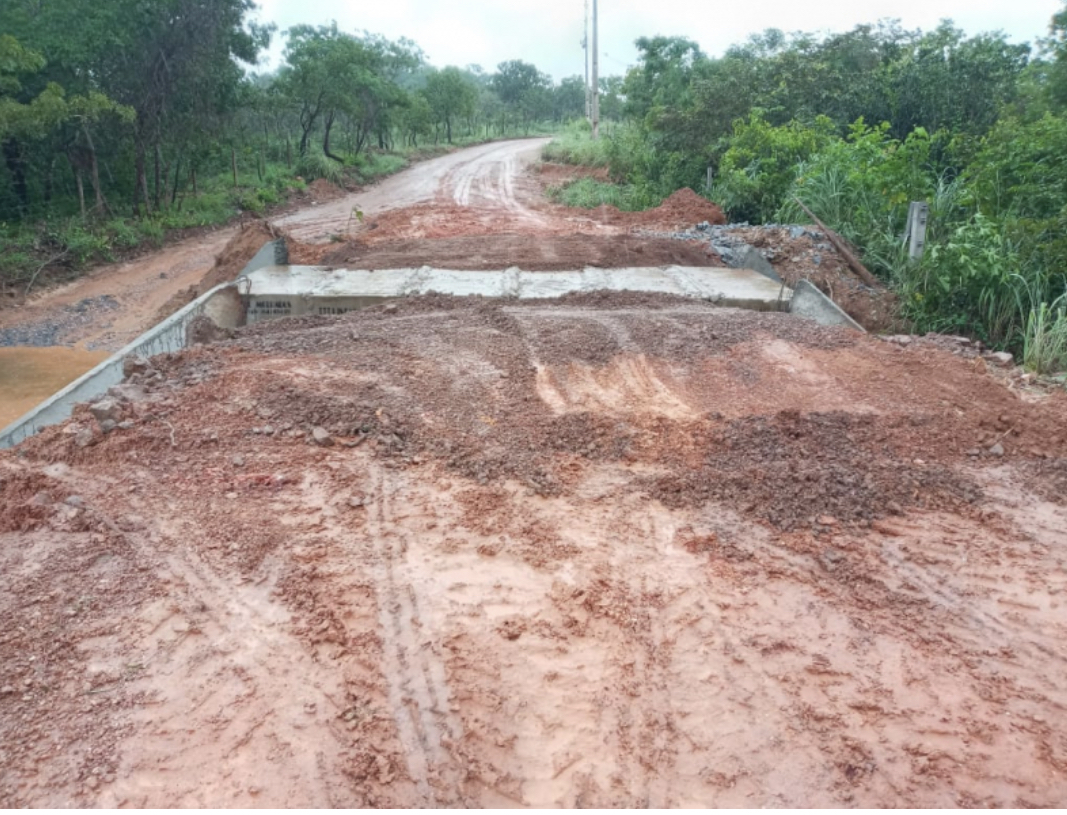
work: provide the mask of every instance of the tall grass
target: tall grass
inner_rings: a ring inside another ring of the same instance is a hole
[[[610,159],[607,139],[593,141],[589,124],[583,121],[568,126],[564,132],[543,148],[542,155],[543,161],[600,168],[609,167]]]
[[[1067,369],[1067,288],[1057,297],[1049,302],[1048,287],[1018,276],[1019,309],[1026,314],[1023,342],[1022,359],[1025,367],[1040,374],[1051,374]]]

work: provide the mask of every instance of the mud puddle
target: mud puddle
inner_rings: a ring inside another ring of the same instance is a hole
[[[47,398],[110,356],[108,351],[88,351],[74,348],[58,347],[0,347],[0,428],[9,425]]]

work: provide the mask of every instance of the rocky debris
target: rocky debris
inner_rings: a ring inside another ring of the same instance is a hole
[[[149,371],[152,367],[146,358],[130,355],[123,359],[123,371],[124,377],[128,379],[138,374],[143,374]]]
[[[114,428],[123,417],[123,410],[121,404],[115,399],[107,398],[94,403],[89,406],[89,412],[102,426],[104,422],[111,421]]]
[[[209,344],[232,339],[235,333],[232,329],[223,328],[219,326],[208,316],[202,314],[193,318],[186,329],[187,345],[192,346]]]
[[[1005,449],[1003,445],[998,442],[998,443],[989,448],[988,452],[991,456],[996,457],[1003,457],[1005,454]]]
[[[1014,365],[1014,358],[1012,354],[1005,352],[993,352],[987,357],[990,359],[996,364],[1001,367],[1009,367]]]
[[[311,436],[314,443],[319,446],[326,447],[334,446],[334,439],[328,431],[322,427],[313,428]]]
[[[729,267],[752,269],[789,286],[796,286],[800,280],[808,280],[839,306],[853,319],[867,330],[875,333],[894,329],[898,324],[896,296],[885,287],[871,287],[859,279],[820,230],[808,226],[771,224],[757,226],[741,223],[717,225],[702,222],[687,230],[667,234],[646,230],[640,233],[650,238],[669,236],[678,240],[702,242]]]
[[[128,383],[124,383],[110,388],[107,393],[108,398],[123,404],[142,402],[148,397],[144,387],[136,384]]]

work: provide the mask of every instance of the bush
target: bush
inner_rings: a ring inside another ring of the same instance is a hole
[[[115,245],[124,248],[132,248],[138,246],[142,240],[142,236],[135,223],[131,223],[121,219],[114,219],[105,224],[105,230],[109,234],[111,242]]]
[[[802,166],[835,138],[833,122],[822,116],[811,126],[794,121],[778,128],[771,125],[755,110],[747,121],[741,120],[735,123],[733,135],[719,165],[718,176],[712,188],[712,198],[729,213],[731,219],[759,223],[771,222],[783,206]]]
[[[1067,369],[1067,280],[1058,279],[1058,289],[1063,292],[1049,303],[1048,290],[1019,277],[1020,288],[1026,295],[1025,299],[1020,296],[1020,308],[1025,309],[1026,319],[1023,335],[1023,365],[1039,374],[1053,374]]]
[[[570,125],[563,133],[543,148],[541,157],[546,161],[567,164],[594,167],[609,167],[609,139],[602,138],[594,142],[589,124],[584,121]]]
[[[997,347],[1007,347],[1018,343],[1024,322],[1024,315],[1019,303],[1018,286],[1022,278],[1017,248],[1008,238],[998,223],[977,214],[973,219],[957,227],[954,233],[944,242],[929,246],[921,263],[916,265],[899,281],[905,313],[914,321],[918,330],[969,334]]]
[[[359,177],[365,184],[374,180],[397,172],[405,168],[409,162],[402,156],[390,153],[372,152],[359,157],[356,163]]]
[[[106,234],[93,232],[81,225],[73,222],[52,235],[54,242],[64,248],[76,266],[80,266],[92,260],[111,260],[110,243]]]
[[[310,150],[307,154],[300,157],[295,166],[295,172],[304,178],[312,181],[321,178],[335,184],[340,184],[343,180],[343,167],[319,151]]]

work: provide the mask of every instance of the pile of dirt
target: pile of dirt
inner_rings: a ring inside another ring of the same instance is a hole
[[[810,281],[868,331],[875,332],[895,331],[900,327],[898,297],[885,287],[873,288],[861,282],[822,233],[814,227],[742,227],[732,231],[758,249],[770,262],[782,280],[792,286],[802,279]]]
[[[672,194],[658,207],[640,212],[624,212],[613,206],[604,205],[589,211],[590,218],[599,223],[635,229],[659,230],[668,231],[686,229],[705,222],[714,225],[722,225],[727,223],[726,217],[720,207],[707,199],[700,196],[687,187]]]
[[[568,480],[556,457],[563,451],[593,461],[648,461],[672,473],[645,481],[639,488],[670,506],[718,500],[785,530],[809,523],[814,516],[830,515],[844,522],[869,521],[908,507],[955,508],[974,502],[980,492],[971,480],[954,475],[943,463],[963,461],[975,446],[985,451],[997,436],[1016,454],[1039,457],[1067,446],[1067,439],[1040,407],[1017,403],[1008,394],[976,399],[988,384],[975,382],[974,369],[957,358],[951,372],[941,366],[927,396],[915,360],[880,342],[864,354],[891,368],[909,370],[908,392],[893,394],[871,381],[852,397],[879,407],[876,415],[841,413],[831,393],[805,403],[807,389],[788,391],[766,373],[793,364],[790,355],[828,353],[854,344],[847,331],[825,329],[784,315],[723,311],[656,295],[615,296],[602,293],[536,309],[438,296],[406,300],[387,313],[359,315],[350,325],[314,318],[247,330],[238,343],[248,352],[280,357],[306,353],[329,354],[335,365],[360,371],[379,364],[386,347],[408,383],[402,390],[365,377],[337,392],[280,384],[261,396],[260,405],[288,424],[317,425],[346,438],[378,436],[383,453],[403,459],[427,455],[440,459],[463,476],[484,483],[513,478],[542,494],[560,494]],[[679,413],[668,421],[648,419],[644,412],[623,420],[616,413],[627,410],[628,380],[615,400],[597,383],[587,409],[551,410],[553,400],[564,400],[577,366],[614,369],[618,359],[636,353],[645,355],[638,381],[669,382],[675,395],[656,410],[675,404]],[[501,378],[464,375],[450,365],[437,371],[406,361],[414,346],[455,347],[457,358],[484,357]],[[770,362],[747,364],[735,354],[749,338],[772,336]],[[691,365],[701,360],[700,384],[678,379],[669,366]],[[679,388],[709,415],[679,406]],[[589,309],[590,319],[575,318],[561,309]],[[397,318],[406,331],[403,339],[393,336]],[[946,399],[959,407],[943,416]],[[492,349],[481,348],[483,337],[492,337]],[[468,332],[477,345],[466,350]],[[753,419],[750,410],[768,417]]]
[[[219,285],[235,280],[247,264],[266,243],[278,238],[278,232],[269,222],[256,219],[240,226],[237,233],[226,245],[211,268],[195,286],[191,286],[176,293],[158,310],[149,326],[157,324],[207,292]]]
[[[307,186],[306,195],[317,203],[330,201],[347,195],[346,191],[337,185],[325,179],[320,178],[312,182]]]
[[[515,266],[528,271],[572,270],[590,266],[601,268],[672,265],[704,267],[721,265],[721,258],[709,247],[697,243],[664,239],[645,239],[627,235],[607,236],[578,235],[540,236],[521,234],[500,234],[449,238],[378,241],[359,240],[333,248],[323,253],[301,254],[300,257],[316,257],[315,262],[324,265],[357,269],[382,269],[415,267],[427,265],[456,270],[503,269]]]

